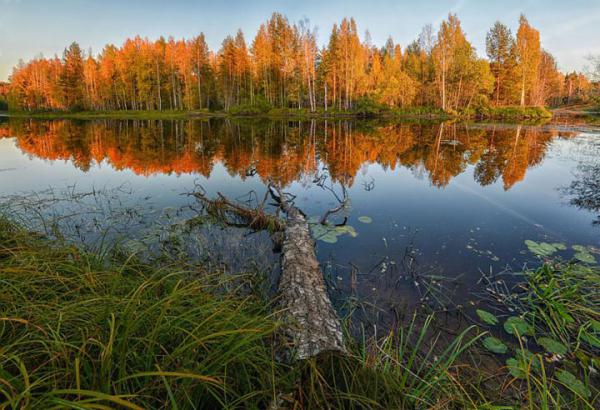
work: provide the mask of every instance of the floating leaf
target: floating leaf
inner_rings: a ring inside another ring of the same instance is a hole
[[[344,235],[348,235],[354,238],[354,237],[359,236],[353,226],[347,225],[338,226],[326,224],[322,224],[317,221],[317,218],[310,218],[310,227],[312,236],[316,239],[328,243],[337,243],[338,237]]]
[[[525,369],[531,369],[537,372],[541,372],[541,356],[536,356],[527,349],[523,348],[516,352],[516,357],[520,360]]]
[[[584,253],[588,252],[588,248],[582,245],[572,245],[572,249],[577,252],[581,252]]]
[[[335,234],[330,232],[318,238],[320,240],[324,242],[332,244],[337,243],[338,240],[336,235]]]
[[[575,253],[574,257],[578,260],[584,263],[589,264],[593,264],[597,263],[595,257],[586,250],[585,252],[579,252]]]
[[[531,240],[525,240],[524,243],[528,247],[529,251],[540,257],[548,257],[554,254],[558,249],[551,244],[543,242],[539,243]]]
[[[485,348],[493,353],[504,354],[507,352],[508,348],[502,341],[494,337],[490,337],[485,338],[482,343]]]
[[[575,375],[565,370],[560,370],[557,375],[557,379],[566,387],[572,391],[580,396],[586,398],[590,398],[591,394],[590,390],[586,387],[584,383],[578,379]]]
[[[492,314],[486,311],[477,309],[479,310],[476,310],[476,313],[483,322],[490,325],[495,325],[499,322],[497,318]]]
[[[553,243],[552,246],[558,250],[563,250],[563,251],[567,249],[567,246],[563,243]]]
[[[506,361],[507,367],[510,373],[514,377],[519,378],[523,378],[532,370],[538,372],[541,370],[540,362],[528,349],[522,349],[516,352],[515,357],[511,358]]]
[[[372,218],[368,216],[360,216],[359,218],[358,216],[358,221],[362,222],[360,223],[368,224],[372,223]]]
[[[504,328],[506,332],[512,335],[517,335],[521,336],[528,335],[533,335],[534,333],[533,329],[526,321],[519,317],[509,317],[504,324]]]
[[[353,226],[348,225],[344,225],[342,226],[336,226],[335,228],[335,232],[340,235],[345,234],[347,234],[354,238],[358,236],[357,232],[356,231]]]
[[[507,368],[509,372],[513,377],[518,378],[525,378],[526,373],[522,368],[520,362],[515,358],[509,358],[506,362]]]
[[[538,344],[543,347],[548,353],[560,355],[565,355],[567,352],[567,348],[560,342],[550,338],[542,337],[537,340]]]

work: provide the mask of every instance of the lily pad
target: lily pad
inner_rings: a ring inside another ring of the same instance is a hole
[[[560,370],[557,375],[557,378],[564,386],[572,391],[578,395],[585,398],[589,398],[591,395],[591,391],[586,387],[584,383],[571,373],[565,370]]]
[[[588,248],[582,245],[572,245],[572,249],[577,252],[581,252],[584,253],[588,252]]]
[[[353,226],[348,225],[338,226],[326,224],[322,224],[317,221],[317,218],[310,218],[310,227],[312,236],[317,240],[332,244],[338,242],[338,237],[344,235],[348,235],[354,238],[354,237],[359,236]]]
[[[493,353],[504,354],[508,351],[508,347],[500,340],[498,338],[492,337],[491,336],[485,338],[482,343],[485,348]]]
[[[524,243],[528,247],[529,251],[539,257],[547,257],[551,256],[558,251],[558,248],[551,244],[544,242],[538,243],[534,241],[530,240],[525,240]],[[562,245],[561,243],[557,245]]]
[[[579,252],[575,253],[574,258],[584,263],[589,264],[595,264],[596,260],[594,256],[586,250],[585,252]]]
[[[336,234],[341,235],[343,234],[347,234],[354,238],[358,236],[357,232],[356,231],[353,226],[348,225],[344,225],[342,226],[336,226],[335,229]]]
[[[509,371],[512,376],[518,378],[525,378],[528,372],[531,370],[539,372],[541,368],[539,360],[527,349],[523,349],[517,351],[514,357],[507,359],[506,364]]]
[[[567,249],[567,246],[563,243],[553,243],[552,246],[558,250],[563,250],[563,251]]]
[[[565,355],[567,352],[567,347],[560,342],[550,338],[546,337],[542,337],[537,340],[537,343],[545,349],[548,353],[560,355]]]
[[[485,323],[491,325],[495,325],[499,322],[497,318],[492,314],[486,311],[478,309],[477,311],[476,309],[476,313],[481,320]]]
[[[361,223],[368,224],[372,223],[372,218],[368,216],[361,216],[357,218]]]
[[[525,372],[522,368],[519,362],[516,358],[509,358],[506,362],[507,368],[509,372],[513,377],[518,378],[520,379],[525,378],[526,373]]]
[[[506,332],[512,335],[517,335],[521,336],[528,335],[533,336],[534,332],[533,328],[523,319],[519,317],[515,316],[508,318],[504,324],[504,328]]]

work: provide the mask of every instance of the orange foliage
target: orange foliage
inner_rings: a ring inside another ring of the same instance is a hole
[[[474,178],[482,185],[488,185],[501,178],[505,189],[524,179],[527,169],[540,163],[556,133],[533,127],[518,126],[514,127],[474,128],[456,124],[426,125],[399,124],[356,129],[356,123],[344,121],[323,123],[277,123],[266,126],[242,123],[234,124],[221,121],[194,121],[150,122],[146,121],[116,122],[109,121],[82,123],[66,121],[10,121],[10,126],[0,127],[0,136],[15,136],[20,149],[31,155],[50,160],[68,160],[84,171],[97,164],[106,163],[118,170],[130,170],[139,175],[148,176],[156,174],[198,174],[209,177],[216,163],[222,163],[230,175],[245,179],[256,174],[264,181],[270,179],[286,185],[296,181],[311,181],[321,165],[327,168],[333,180],[352,186],[361,168],[369,164],[378,164],[385,169],[407,168],[416,173],[426,172],[432,185],[442,188],[470,166],[474,166]]]
[[[191,39],[160,38],[155,41],[137,36],[127,40],[119,47],[109,44],[96,56],[83,54],[76,42],[67,47],[62,58],[37,58],[14,68],[10,85],[10,102],[15,110],[164,110],[231,109],[237,107],[243,112],[265,111],[271,108],[304,108],[314,112],[317,108],[347,110],[359,109],[364,98],[379,106],[406,107],[416,104],[434,106],[449,110],[462,110],[481,106],[493,98],[496,104],[558,104],[573,97],[575,83],[577,97],[590,91],[579,73],[577,79],[559,74],[554,58],[541,48],[539,32],[522,16],[516,40],[508,29],[497,22],[488,36],[488,49],[492,62],[478,58],[456,15],[449,15],[441,24],[437,34],[427,30],[404,50],[390,38],[381,50],[373,46],[368,38],[361,40],[356,20],[348,17],[332,27],[327,46],[319,50],[315,31],[306,20],[292,25],[284,15],[275,13],[259,29],[250,45],[242,32],[227,37],[218,51],[209,51],[203,33]]]

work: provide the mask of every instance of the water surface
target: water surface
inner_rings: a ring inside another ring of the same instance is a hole
[[[52,189],[73,192],[120,188],[110,194],[117,198],[110,207],[131,207],[148,226],[158,214],[173,212],[176,218],[190,215],[174,211],[188,205],[197,208],[195,200],[184,193],[197,189],[246,201],[252,192],[261,200],[268,181],[274,181],[296,196],[296,205],[308,215],[317,217],[338,204],[337,199],[346,188],[351,206],[330,221],[352,225],[357,235],[339,235],[336,243],[317,241],[318,255],[334,293],[343,296],[351,295],[391,309],[420,300],[424,293],[417,277],[431,275],[457,279],[454,298],[465,299],[483,272],[513,269],[538,262],[524,245],[525,239],[600,247],[600,228],[592,223],[598,215],[571,205],[565,191],[583,165],[598,165],[600,158],[600,132],[565,127],[494,124],[431,123],[366,121],[273,121],[259,120],[121,121],[40,121],[11,119],[0,124],[0,193],[6,196]],[[231,230],[203,230],[198,253],[206,252],[232,269],[277,270],[277,261],[267,235]],[[121,234],[133,237],[139,233],[139,225],[122,225]]]

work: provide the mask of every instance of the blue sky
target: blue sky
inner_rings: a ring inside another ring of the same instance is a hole
[[[65,46],[76,40],[86,51],[90,48],[97,54],[106,43],[120,44],[124,39],[137,34],[151,38],[172,35],[177,38],[190,37],[203,31],[211,48],[216,50],[225,36],[242,28],[248,41],[252,39],[260,23],[266,20],[273,11],[281,12],[294,22],[306,17],[318,28],[320,44],[325,42],[333,23],[348,15],[355,18],[361,33],[369,29],[374,44],[382,46],[389,34],[403,46],[415,39],[423,26],[429,22],[437,26],[449,12],[458,13],[468,37],[481,55],[485,55],[485,34],[494,21],[500,20],[516,31],[519,13],[525,13],[532,24],[541,31],[543,47],[556,56],[562,70],[583,69],[588,54],[600,54],[600,0],[415,0],[411,1],[399,0],[292,0],[245,1],[239,0],[188,1],[124,0],[0,0],[0,80],[5,80],[20,57],[26,60],[40,54],[47,56],[60,55]]]

